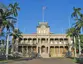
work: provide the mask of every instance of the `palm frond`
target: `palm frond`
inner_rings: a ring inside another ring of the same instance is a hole
[[[8,17],[5,18],[7,19],[18,20],[16,18],[8,16]]]
[[[9,4],[9,7],[13,8],[13,5],[11,4]]]
[[[14,4],[14,8],[15,7],[19,5],[16,1]]]

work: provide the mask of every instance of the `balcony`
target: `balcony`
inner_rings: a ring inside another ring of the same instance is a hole
[[[68,42],[66,41],[58,42],[60,41],[50,41],[50,45],[68,45]]]

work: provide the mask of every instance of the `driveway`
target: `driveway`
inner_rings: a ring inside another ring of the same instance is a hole
[[[11,61],[10,61],[7,63],[3,63],[4,64],[76,64],[78,63],[74,63],[71,59],[65,58],[52,58],[42,59],[44,58],[38,59],[32,59],[24,58],[26,59],[22,59]],[[2,64],[2,63],[1,63],[1,64]]]

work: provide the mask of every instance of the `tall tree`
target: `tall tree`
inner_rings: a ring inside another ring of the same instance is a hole
[[[76,38],[78,34],[78,29],[77,31],[75,27],[71,27],[73,28],[69,28],[66,33],[67,33],[67,36],[69,36],[73,38],[74,50],[74,54],[76,58]]]
[[[74,11],[71,16],[73,17],[76,22],[75,26],[76,30],[77,28],[79,32],[77,38],[78,36],[79,48],[79,56],[81,53],[81,48],[80,43],[80,39],[79,34],[80,36],[81,29],[83,26],[83,14],[79,11],[83,10],[80,8],[76,8],[74,7],[73,9]]]
[[[16,53],[18,51],[16,49],[14,50],[14,46],[17,46],[17,44],[16,39],[22,38],[22,34],[21,36],[22,32],[17,28],[15,28],[13,32],[10,34],[12,37],[12,52],[11,50],[12,54],[15,50]],[[15,45],[15,44],[16,44],[16,45]]]
[[[73,7],[74,12],[72,13],[71,17],[75,17],[73,18],[78,19],[81,14],[81,12],[80,14],[81,8],[77,8]]]
[[[18,12],[16,11],[20,10],[20,7],[18,7],[19,4],[17,2],[13,4],[9,4],[9,8],[11,8],[10,12],[15,16],[18,16]]]
[[[9,8],[6,8],[8,9],[4,11],[2,7],[2,9],[0,9],[0,28],[2,32],[5,28],[7,31],[7,35],[6,33],[7,37],[6,35],[7,39],[7,43],[6,50],[6,57],[8,60],[8,50],[9,44],[8,46],[9,42],[9,37],[10,31],[15,30],[14,29],[14,25],[16,21],[16,18],[13,17],[16,17],[18,15],[17,12],[18,8],[17,10],[18,6],[17,8],[18,4],[16,3],[12,4],[9,4]],[[12,6],[12,7],[11,8],[11,6]],[[11,29],[12,27],[12,30]]]

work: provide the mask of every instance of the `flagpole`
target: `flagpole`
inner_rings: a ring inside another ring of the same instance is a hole
[[[42,20],[44,23],[44,9],[42,9]]]
[[[46,6],[43,6],[42,9],[42,20],[44,23],[45,13]]]

